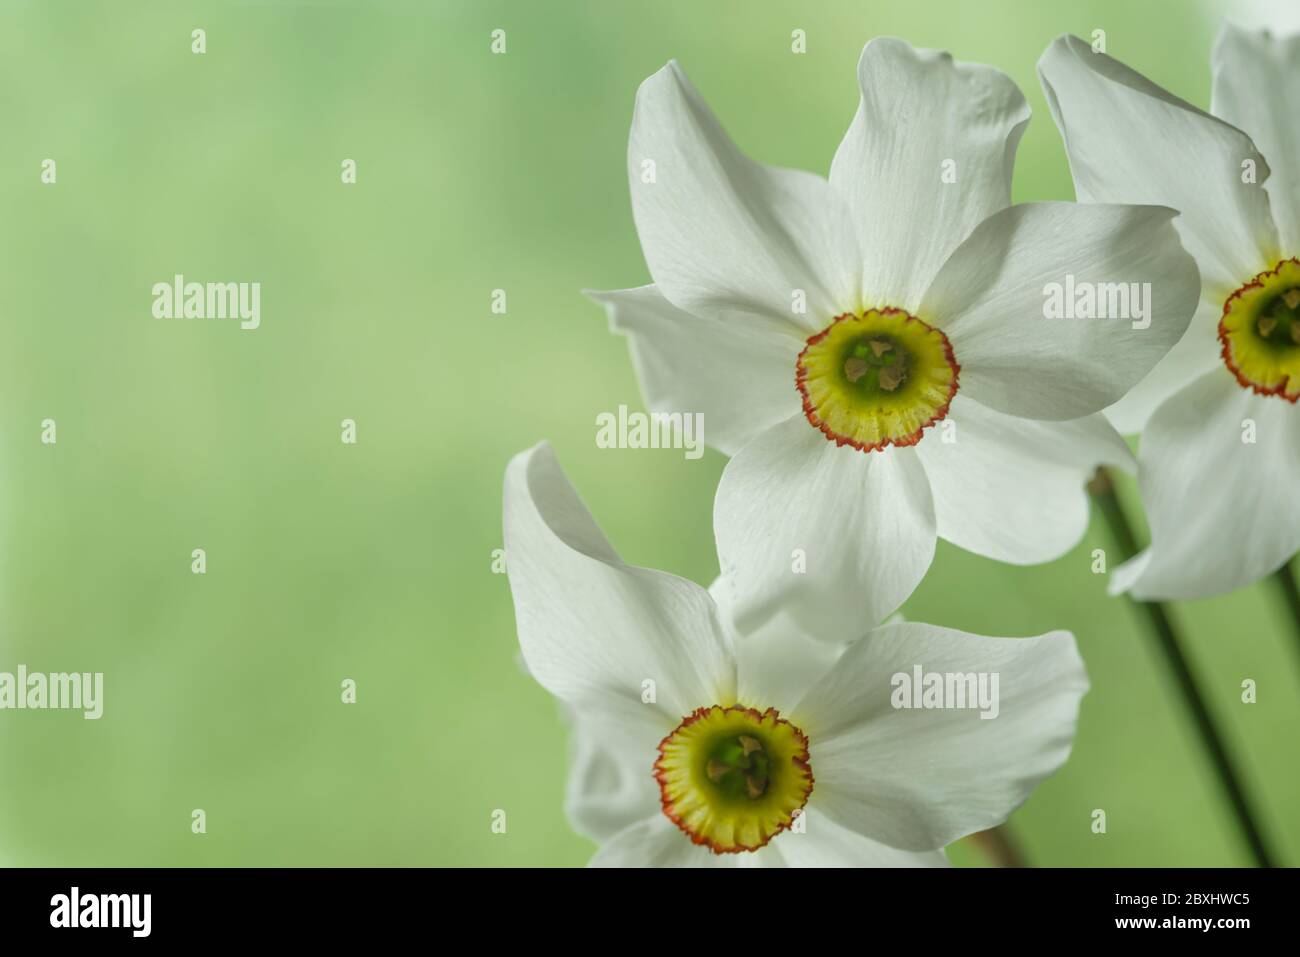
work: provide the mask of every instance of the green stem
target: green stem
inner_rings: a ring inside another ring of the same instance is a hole
[[[1300,592],[1289,560],[1274,573],[1274,577],[1278,584],[1295,627],[1296,637],[1300,640]]]
[[[1132,601],[1145,613],[1157,644],[1174,675],[1185,705],[1191,714],[1210,759],[1226,792],[1240,828],[1259,867],[1273,867],[1273,861],[1224,743],[1217,731],[1181,648],[1181,643],[1166,608],[1159,602]],[[1132,558],[1138,550],[1134,534],[1116,494],[1109,474],[1102,467],[1091,485],[1091,491],[1124,558]],[[1300,602],[1295,607],[1300,612]]]
[[[1013,840],[1005,824],[994,828],[972,834],[969,838],[997,868],[1024,868],[1028,866],[1017,842]]]

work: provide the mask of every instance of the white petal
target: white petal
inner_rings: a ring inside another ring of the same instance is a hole
[[[776,846],[775,841],[771,841],[766,845],[753,852],[745,852],[728,856],[736,858],[734,866],[739,868],[760,869],[783,869],[789,866]]]
[[[942,850],[916,852],[901,850],[878,842],[838,824],[812,806],[804,809],[806,831],[802,833],[787,831],[774,838],[769,847],[779,852],[789,867],[856,867],[889,868],[946,867],[949,863]]]
[[[1152,414],[1166,399],[1195,379],[1221,364],[1217,334],[1218,323],[1222,315],[1222,303],[1213,303],[1202,300],[1182,338],[1139,383],[1117,402],[1105,409],[1105,415],[1122,434],[1129,435],[1141,432]]]
[[[738,701],[760,710],[775,708],[783,714],[788,714],[845,650],[846,643],[821,640],[808,635],[797,623],[779,616],[737,642],[736,652],[738,669]]]
[[[574,714],[571,720],[570,767],[566,785],[565,810],[574,830],[597,842],[608,840],[623,829],[660,811],[659,791],[652,772],[657,745],[663,736],[645,722],[622,724],[602,716],[599,720],[584,719]]]
[[[1265,191],[1260,188],[1269,168],[1247,135],[1176,97],[1106,54],[1093,52],[1088,44],[1074,36],[1062,36],[1052,43],[1039,61],[1038,71],[1053,116],[1064,138],[1079,201],[1089,202],[1162,204],[1182,211],[1177,227],[1200,267],[1209,297],[1222,301],[1233,290],[1277,261],[1277,237]],[[1250,160],[1257,171],[1257,183],[1242,183],[1243,163]]]
[[[733,582],[720,575],[708,589],[718,608],[719,618],[730,631],[737,670],[737,701],[763,711],[771,706],[786,715],[815,683],[829,670],[847,647],[846,643],[821,640],[806,631],[787,615],[780,613],[741,636],[734,622],[736,599]]]
[[[633,361],[647,406],[654,411],[669,413],[703,413],[705,442],[731,456],[753,437],[800,410],[802,404],[795,383],[796,361],[805,341],[794,336],[782,334],[762,325],[734,319],[722,321],[694,316],[670,304],[654,286],[587,294],[606,306],[613,330],[628,335]]]
[[[1037,784],[1063,764],[1071,748],[1080,699],[1087,689],[1087,679],[1072,636],[1062,631],[1025,639],[982,637],[914,622],[883,626],[852,647],[795,711],[794,719],[809,737],[817,807],[842,825],[891,846],[916,851],[937,849],[960,837],[1001,823],[1025,800]],[[926,672],[998,675],[997,717],[985,720],[978,709],[903,709],[893,707],[891,681],[896,673],[910,679],[917,664]]]
[[[1116,567],[1111,574],[1107,591],[1112,595],[1118,595],[1126,593],[1142,578],[1150,564],[1153,557],[1153,552],[1151,548],[1146,548],[1129,560]]]
[[[1041,422],[1003,415],[959,394],[950,406],[951,431],[937,429],[918,444],[917,450],[931,484],[939,536],[965,549],[1001,561],[1025,565],[1056,559],[1079,543],[1088,526],[1090,505],[1084,485],[1101,463],[1132,469],[1135,465],[1126,443],[1101,415],[1063,422]]]
[[[667,722],[664,734],[695,708],[718,701],[734,691],[734,666],[711,599],[702,587],[669,574],[625,565],[612,549],[559,466],[549,446],[544,443],[514,457],[506,469],[504,500],[505,549],[520,644],[530,673],[551,692],[586,715],[593,711],[628,721]],[[656,682],[657,704],[641,703],[642,681]]]
[[[1170,223],[1175,211],[1157,207],[1035,203],[1012,207],[988,219],[950,256],[924,298],[921,315],[944,328],[960,367],[960,387],[969,396],[997,410],[1029,418],[1072,419],[1103,410],[1141,380],[1183,335],[1197,305],[1200,287],[1195,263],[1183,249]],[[1049,291],[1076,302],[1081,289],[1098,287],[1110,318],[1046,318]],[[1115,302],[1108,293],[1116,285]]]
[[[742,449],[727,465],[719,485],[713,514],[722,573],[731,587],[738,627],[743,631],[754,630],[781,610],[808,632],[824,640],[841,641],[859,637],[901,604],[920,582],[933,557],[935,541],[934,515],[928,482],[913,448],[890,448],[868,453],[834,445],[800,415],[770,429]]]
[[[830,182],[849,198],[859,242],[865,256],[863,298],[867,305],[890,305],[914,311],[927,285],[950,252],[987,216],[1009,205],[1014,153],[1031,112],[1013,81],[993,68],[955,61],[947,52],[916,49],[898,38],[872,39],[863,51],[857,71],[861,93],[860,107],[832,163]],[[944,180],[949,171],[955,176],[955,183]]]
[[[1135,597],[1150,599],[1190,599],[1226,593],[1265,577],[1300,550],[1300,502],[1295,494],[1296,476],[1300,474],[1300,414],[1294,405],[1276,397],[1259,396],[1239,386],[1232,375],[1223,367],[1206,374],[1170,398],[1152,417],[1143,434],[1139,451],[1141,498],[1150,522],[1152,547],[1128,565],[1114,570],[1111,591],[1131,590]],[[1253,425],[1255,442],[1245,442],[1250,421]]]
[[[765,316],[806,329],[804,336],[825,327],[834,316],[858,307],[861,262],[845,201],[823,178],[807,172],[762,166],[745,157],[728,137],[677,63],[671,62],[640,85],[627,154],[633,210],[645,258],[657,286],[672,303],[695,314],[716,318],[738,313]],[[795,312],[797,289],[806,295],[806,313]]]
[[[1300,7],[1287,0],[1239,0],[1231,6],[1234,20],[1246,26],[1256,26],[1282,32],[1300,30]]]
[[[717,854],[705,847],[693,844],[686,834],[661,813],[655,814],[626,828],[603,845],[589,862],[589,867],[633,868],[650,867],[735,867],[740,865],[739,857],[749,856],[742,854]]]
[[[1279,231],[1283,249],[1293,256],[1300,252],[1300,131],[1297,127],[1297,106],[1300,102],[1300,34],[1277,38],[1263,31],[1246,31],[1225,19],[1212,53],[1213,91],[1211,112],[1247,133],[1271,163],[1272,174],[1263,185],[1271,200],[1271,209]]]

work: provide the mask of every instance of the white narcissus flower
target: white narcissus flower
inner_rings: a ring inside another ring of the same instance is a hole
[[[566,806],[577,829],[601,843],[593,865],[771,866],[834,865],[921,866],[944,864],[943,845],[1000,822],[1068,758],[1086,676],[1072,636],[1062,631],[1026,639],[982,637],[915,623],[885,624],[847,647],[773,629],[736,640],[710,593],[688,580],[623,563],[601,532],[545,444],[516,456],[507,468],[504,493],[504,538],[521,650],[531,675],[562,702],[574,724],[577,744]],[[895,674],[911,675],[918,664],[927,673],[998,676],[995,717],[986,720],[976,708],[905,709],[894,706]]]
[[[615,329],[628,335],[645,399],[654,411],[702,411],[707,442],[731,457],[717,492],[714,524],[723,570],[733,581],[741,625],[748,630],[780,609],[825,638],[849,639],[896,608],[920,582],[933,556],[936,535],[984,556],[1019,564],[1054,560],[1080,541],[1089,519],[1084,481],[1100,463],[1131,467],[1129,448],[1099,413],[1141,379],[1179,338],[1193,311],[1199,286],[1196,270],[1170,223],[1175,211],[1157,206],[1010,205],[1011,165],[1030,111],[1014,82],[999,72],[889,38],[868,43],[859,63],[861,106],[831,165],[830,177],[760,165],[739,152],[675,62],[645,81],[638,92],[628,151],[632,211],[654,285],[591,295],[606,306]],[[1149,281],[1153,307],[1146,319],[1045,319],[1047,286]],[[790,569],[797,549],[807,558],[802,575]]]
[[[1225,25],[1214,48],[1212,116],[1181,100],[1114,59],[1067,35],[1053,42],[1039,62],[1039,74],[1068,153],[1080,201],[1165,203],[1182,211],[1176,226],[1199,265],[1203,283],[1201,304],[1185,337],[1135,390],[1108,413],[1123,432],[1140,432],[1140,489],[1151,527],[1152,546],[1113,573],[1111,590],[1149,599],[1188,599],[1227,592],[1253,582],[1279,567],[1300,549],[1300,502],[1293,485],[1300,469],[1300,271],[1300,125],[1300,37],[1279,39]]]

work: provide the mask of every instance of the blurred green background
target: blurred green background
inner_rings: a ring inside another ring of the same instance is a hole
[[[106,715],[96,723],[71,712],[0,712],[0,863],[27,865],[583,864],[593,847],[568,829],[561,808],[567,742],[554,702],[519,670],[507,579],[490,568],[500,540],[500,479],[509,456],[545,436],[625,558],[708,583],[716,571],[709,514],[721,456],[688,462],[679,451],[598,451],[594,414],[641,402],[625,347],[578,288],[633,286],[648,281],[629,210],[623,158],[636,85],[670,58],[679,59],[742,148],[761,161],[824,172],[857,104],[854,65],[866,40],[887,33],[1002,68],[1020,84],[1036,113],[1018,153],[1016,199],[1071,198],[1067,164],[1033,72],[1036,58],[1055,35],[1106,30],[1108,50],[1195,103],[1209,106],[1209,48],[1223,5],[1176,2],[964,2],[608,2],[256,3],[3,3],[0,26],[0,669],[104,671]],[[1006,568],[944,545],[907,615],[990,635],[1074,629],[1093,678],[1073,757],[1011,820],[1030,862],[1045,865],[1237,865],[1250,861],[1191,725],[1137,615],[1089,572],[1091,548],[1110,545],[1097,521],[1085,543],[1050,567]],[[1193,664],[1284,863],[1300,864],[1300,652],[1269,583],[1227,597],[1178,607]],[[152,319],[150,286],[179,272],[192,279],[262,282],[262,327]],[[1259,703],[1240,704],[1240,682],[1258,680]],[[191,550],[207,549],[207,575],[190,574]],[[507,30],[507,54],[488,52],[492,29]],[[1090,832],[1091,809],[1107,810],[1108,834]],[[807,30],[807,55],[790,53],[792,29]],[[40,443],[42,419],[57,420],[57,445]],[[343,418],[358,422],[358,444],[339,441]],[[340,183],[340,162],[357,161],[358,184]],[[508,811],[508,834],[490,832],[494,808]],[[342,679],[357,681],[358,703],[340,703]],[[39,182],[45,158],[57,160],[57,185]],[[507,290],[507,315],[489,311],[495,288]],[[192,809],[206,810],[207,834],[191,834]],[[207,30],[207,53],[191,53],[192,29]],[[958,863],[981,863],[964,845],[951,852]]]

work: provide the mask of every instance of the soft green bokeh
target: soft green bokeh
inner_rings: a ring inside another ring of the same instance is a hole
[[[508,457],[545,436],[626,558],[706,582],[716,573],[709,514],[722,457],[595,448],[595,413],[641,402],[625,348],[578,289],[636,285],[648,280],[629,212],[623,155],[636,85],[671,57],[680,60],[742,148],[763,161],[824,172],[856,106],[855,61],[868,38],[889,33],[1002,68],[1022,86],[1036,113],[1019,151],[1017,199],[1070,198],[1067,165],[1033,72],[1036,58],[1055,34],[1105,28],[1110,51],[1195,103],[1207,106],[1214,11],[1184,2],[669,2],[437,2],[426,4],[5,3],[0,6],[0,254],[0,669],[105,671],[106,716],[96,723],[66,712],[0,712],[0,861],[19,864],[582,864],[593,848],[569,830],[561,811],[566,739],[554,702],[519,670],[508,582],[489,567],[500,538],[500,479]],[[1249,859],[1167,671],[1128,605],[1107,598],[1089,553],[1108,542],[1098,524],[1083,544],[1050,567],[1007,568],[942,545],[930,576],[906,608],[908,617],[995,635],[1074,629],[1093,678],[1072,760],[1013,817],[1013,831],[1035,864],[1246,864]],[[1178,607],[1193,663],[1285,862],[1300,863],[1300,773],[1296,760],[1300,650],[1267,583],[1226,598]],[[196,279],[262,282],[262,327],[152,319],[150,286],[179,272]],[[508,54],[489,54],[489,31],[508,30]],[[58,160],[57,186],[38,182],[42,159]],[[1245,677],[1259,681],[1259,704],[1238,702]],[[508,290],[508,315],[488,311],[493,288]],[[190,551],[207,549],[207,576],[190,574]],[[341,419],[358,421],[359,444],[340,443]],[[359,184],[340,184],[342,159],[358,161]],[[807,30],[808,54],[790,54],[790,30]],[[45,417],[58,420],[58,445],[38,441]],[[339,703],[343,678],[358,681],[359,703]],[[1105,837],[1090,833],[1092,808],[1110,815]],[[206,810],[208,834],[190,834],[191,809]],[[189,52],[193,28],[207,29],[207,54]],[[508,834],[490,833],[495,808],[508,811]]]

